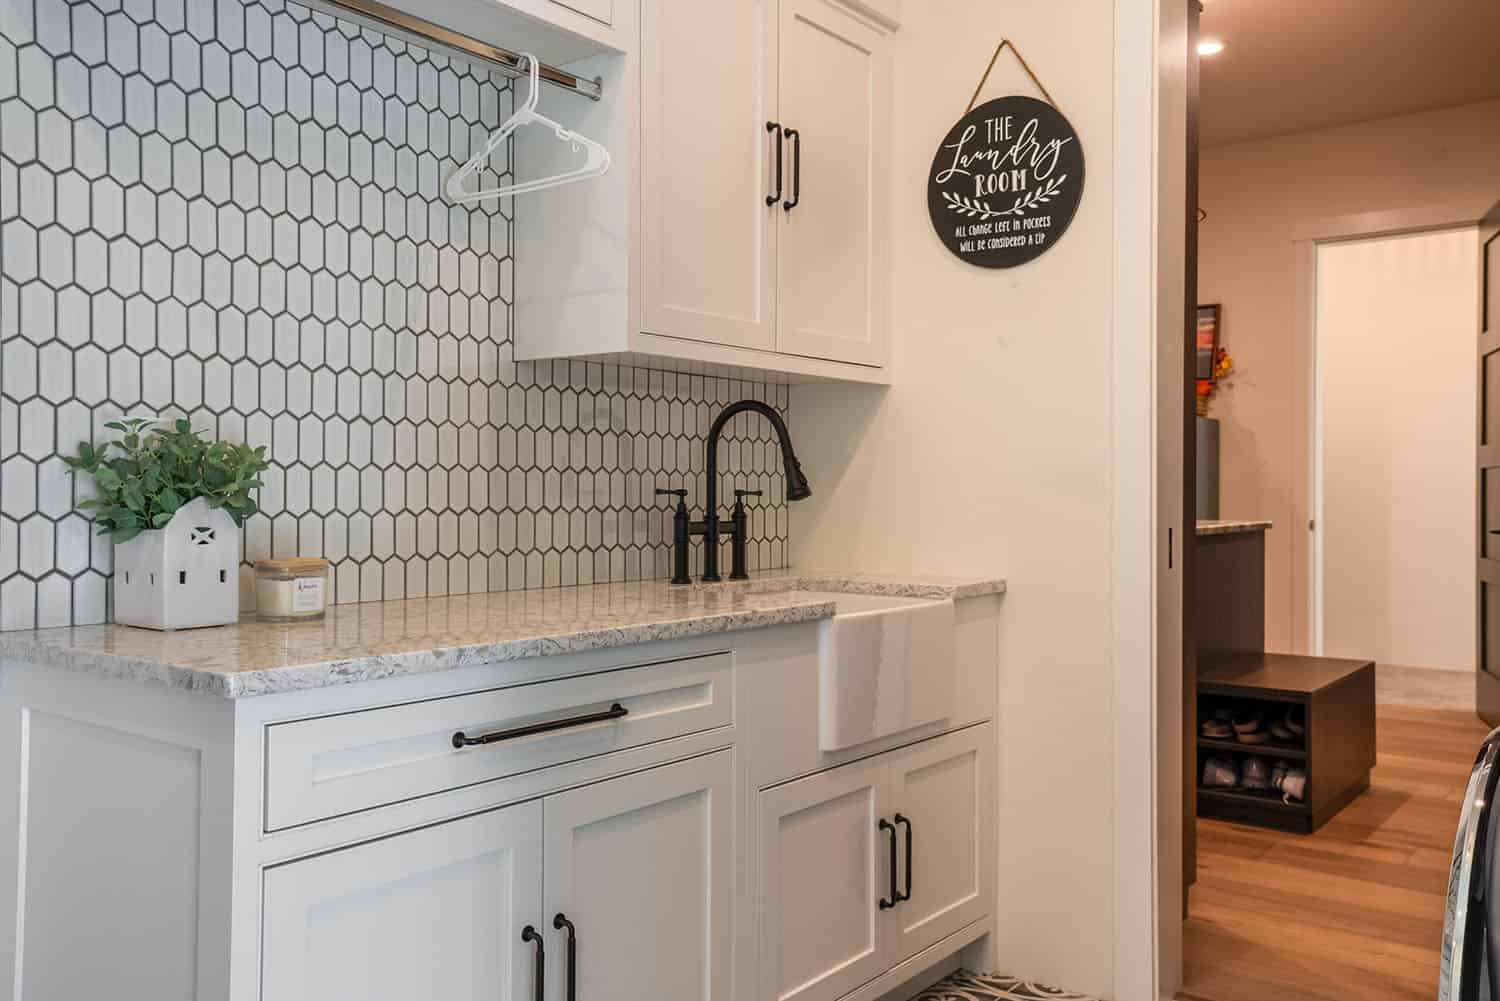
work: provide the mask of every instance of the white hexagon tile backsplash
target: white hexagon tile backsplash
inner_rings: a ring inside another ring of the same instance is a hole
[[[441,197],[441,181],[510,110],[511,87],[504,77],[282,0],[0,0],[0,629],[104,622],[111,549],[72,508],[84,491],[58,459],[118,415],[183,415],[218,436],[268,445],[272,460],[258,515],[246,525],[244,559],[315,554],[332,559],[339,602],[662,576],[670,571],[656,486],[686,484],[701,498],[705,431],[719,406],[747,395],[787,407],[786,387],[579,362],[513,363],[511,345],[513,243],[507,202],[455,207]],[[785,566],[789,542],[779,454],[763,421],[743,416],[732,425],[723,463],[739,484],[766,490],[752,520],[752,566]],[[508,172],[508,147],[492,165]]]

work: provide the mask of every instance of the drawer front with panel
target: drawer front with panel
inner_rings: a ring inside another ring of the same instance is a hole
[[[727,726],[733,721],[732,655],[714,654],[328,716],[271,724],[266,729],[265,831],[277,830],[671,738]]]

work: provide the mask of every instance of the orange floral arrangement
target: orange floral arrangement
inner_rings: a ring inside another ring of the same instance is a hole
[[[1234,371],[1234,360],[1227,350],[1221,347],[1216,350],[1213,368],[1213,379],[1200,379],[1196,381],[1196,412],[1198,416],[1208,416],[1211,402],[1218,392],[1229,385],[1229,377]]]

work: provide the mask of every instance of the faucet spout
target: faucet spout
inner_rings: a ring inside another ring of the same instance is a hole
[[[744,412],[756,412],[764,416],[772,426],[782,451],[788,501],[799,501],[812,495],[812,489],[798,461],[786,424],[774,408],[760,401],[742,400],[727,406],[715,419],[710,427],[707,442],[704,533],[703,582],[716,582],[721,580],[718,570],[720,524],[718,510],[718,445],[724,428],[733,417]]]

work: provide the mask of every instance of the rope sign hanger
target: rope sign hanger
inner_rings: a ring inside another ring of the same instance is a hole
[[[972,110],[1002,51],[1009,49],[1023,70],[1049,103],[1055,108],[1057,104],[1015,45],[1007,38],[1003,38],[996,48],[965,110],[965,115]]]

